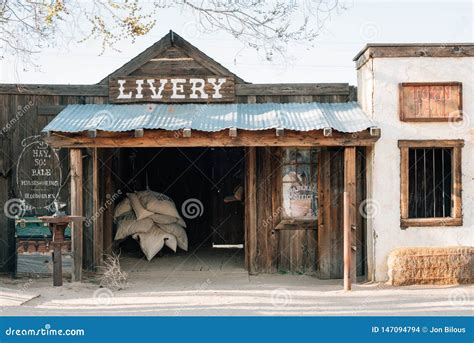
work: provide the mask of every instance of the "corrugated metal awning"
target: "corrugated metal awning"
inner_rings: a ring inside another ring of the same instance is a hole
[[[141,129],[153,129],[178,130],[187,128],[201,131],[214,132],[232,128],[244,130],[263,130],[280,128],[298,131],[306,131],[330,128],[345,133],[349,133],[362,131],[375,125],[362,110],[356,102],[340,103],[293,103],[231,104],[101,104],[69,105],[62,111],[44,128],[42,132],[78,132],[90,130],[99,130],[113,132],[120,132]]]

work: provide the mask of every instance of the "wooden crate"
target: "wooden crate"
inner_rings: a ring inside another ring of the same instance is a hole
[[[51,238],[22,238],[16,237],[16,261],[15,276],[19,277],[24,276],[38,276],[42,277],[51,276],[53,271],[52,252]],[[72,267],[71,240],[64,242],[62,249],[62,253],[63,275],[70,275],[72,271]]]

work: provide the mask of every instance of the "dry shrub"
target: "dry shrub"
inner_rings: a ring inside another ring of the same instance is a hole
[[[103,287],[114,290],[118,290],[125,289],[127,286],[128,274],[121,270],[120,261],[120,255],[114,253],[105,256],[104,260],[104,264],[101,268],[102,274],[100,278],[100,286]]]
[[[473,283],[473,273],[474,261],[473,257],[474,247],[414,247],[412,248],[399,248],[392,251],[388,258],[388,264],[389,284],[398,286],[403,285],[424,284],[449,285]]]

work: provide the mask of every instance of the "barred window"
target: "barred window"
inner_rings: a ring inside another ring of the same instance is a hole
[[[452,152],[452,148],[415,148],[409,150],[409,218],[424,218],[447,217],[451,217],[451,199],[452,177],[452,165],[451,160]]]
[[[462,225],[461,186],[461,149],[464,143],[462,140],[442,140],[438,141],[398,141],[401,152],[401,227],[418,226],[457,226]]]

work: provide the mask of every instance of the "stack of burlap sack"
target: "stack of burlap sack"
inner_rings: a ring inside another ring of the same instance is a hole
[[[188,248],[188,238],[185,230],[186,224],[179,214],[172,199],[163,194],[149,190],[132,193],[127,193],[127,197],[115,206],[114,218],[117,225],[117,231],[115,236],[115,240],[122,240],[130,236],[139,241],[142,250],[149,261],[166,245],[176,253],[177,247],[186,251]]]

